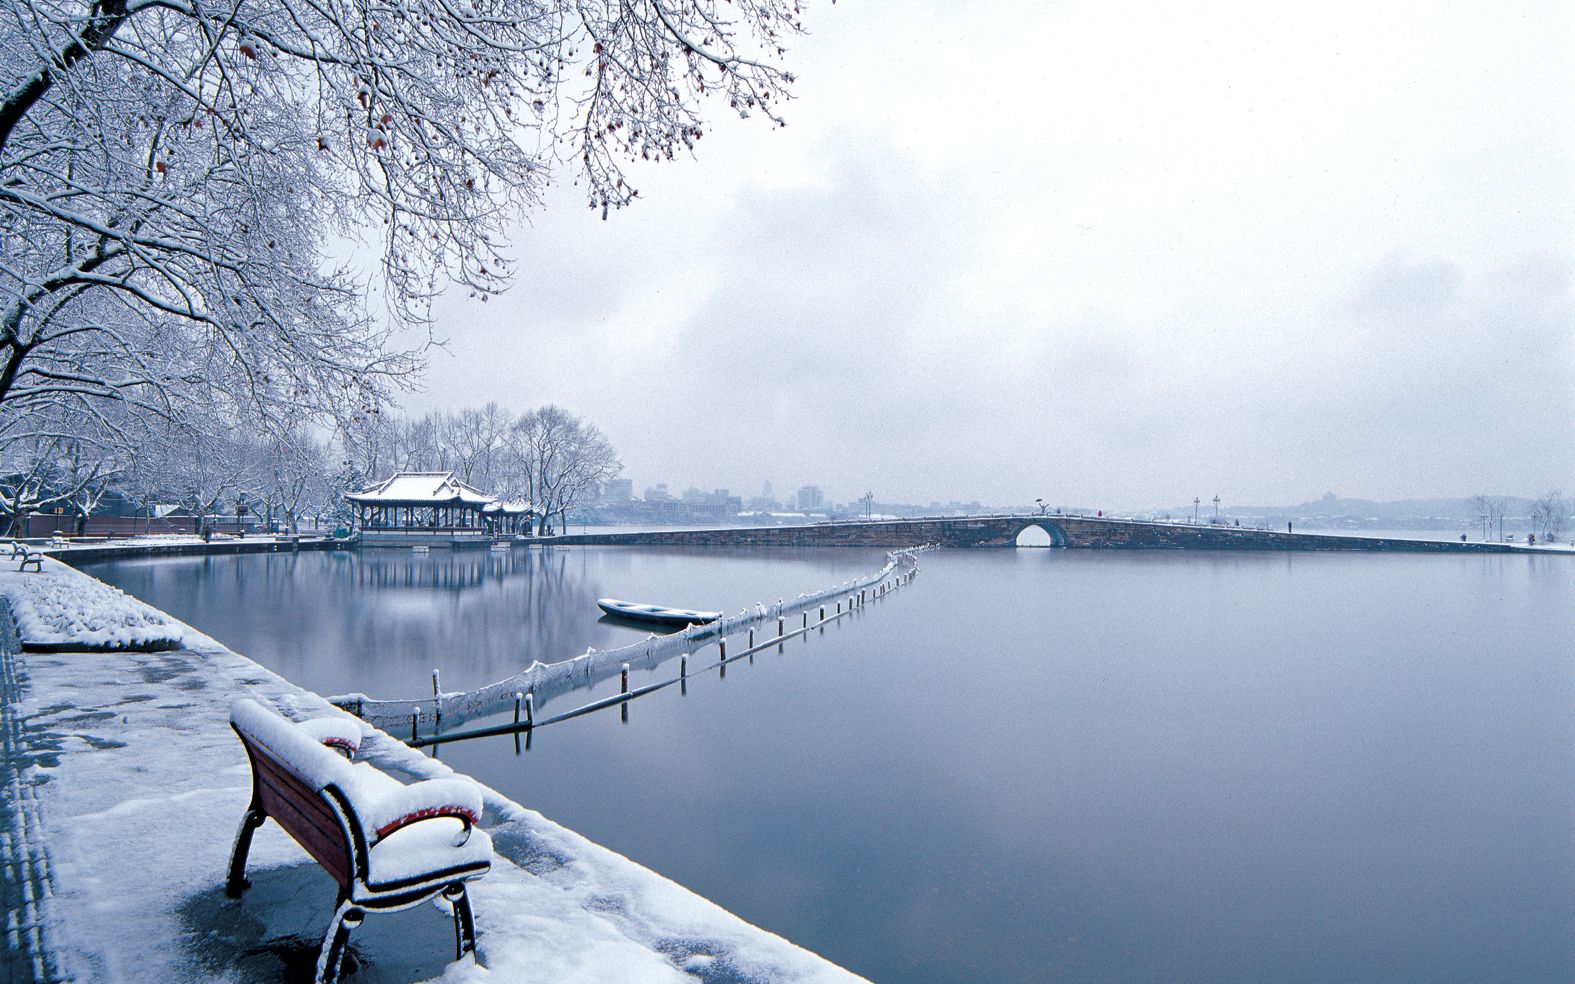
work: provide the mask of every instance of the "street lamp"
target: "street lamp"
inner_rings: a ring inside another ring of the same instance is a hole
[[[1200,498],[1195,496],[1194,501],[1194,524],[1197,524],[1198,520],[1198,510],[1200,503]]]
[[[1219,510],[1220,498],[1217,494],[1212,500],[1215,508],[1215,520],[1217,525],[1219,518]]]

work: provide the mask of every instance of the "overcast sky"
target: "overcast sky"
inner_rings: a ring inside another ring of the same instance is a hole
[[[408,408],[500,401],[517,409],[555,401],[595,421],[612,437],[638,492],[659,481],[757,494],[764,479],[782,493],[813,482],[841,501],[872,490],[881,501],[1055,502],[1127,509],[1220,497],[1225,504],[1291,503],[1333,492],[1372,498],[1575,490],[1575,57],[1575,6],[1564,3],[1332,4],[820,3],[789,59],[799,79],[786,130],[729,118],[719,104],[696,159],[635,170],[642,200],[603,223],[566,181],[516,235],[518,285],[483,306],[457,295],[439,305],[439,331],[449,339]]]

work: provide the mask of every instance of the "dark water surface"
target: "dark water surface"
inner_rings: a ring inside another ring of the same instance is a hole
[[[542,730],[520,757],[507,737],[443,747],[443,759],[566,825],[675,879],[748,919],[878,981],[1561,981],[1575,976],[1575,559],[1555,556],[1324,555],[978,550],[927,554],[915,583],[853,617],[775,651],[634,702],[626,726],[615,709]],[[597,595],[730,610],[836,582],[881,563],[878,551],[721,552],[560,548],[549,552],[256,556],[101,563],[89,569],[312,689],[398,696],[428,692],[434,664],[451,690],[507,676],[527,662],[617,645],[640,634],[597,621]]]

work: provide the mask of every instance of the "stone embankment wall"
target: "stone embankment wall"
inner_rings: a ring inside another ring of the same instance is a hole
[[[1054,546],[1115,549],[1160,549],[1457,552],[1509,552],[1521,549],[1513,544],[1369,537],[1271,531],[1229,527],[1066,516],[1001,516],[836,523],[793,526],[564,535],[537,542],[568,545],[796,546],[896,547],[917,543],[930,543],[951,547],[1010,547],[1023,530],[1034,525],[1046,530]]]
[[[42,547],[43,551],[67,564],[138,557],[202,555],[206,556],[217,555],[343,549],[353,546],[353,542],[337,541],[331,538],[302,537],[295,541],[265,536],[205,542],[152,543],[147,542],[119,544],[112,542],[101,545],[73,546],[57,549]]]

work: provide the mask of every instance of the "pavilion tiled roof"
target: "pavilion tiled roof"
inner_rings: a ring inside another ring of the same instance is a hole
[[[501,513],[509,515],[530,513],[534,511],[531,503],[520,500],[499,500],[491,503],[484,507],[484,511]]]
[[[461,505],[483,508],[497,501],[496,497],[488,495],[460,481],[450,472],[401,472],[359,493],[346,493],[345,498],[350,501],[370,505],[397,505],[420,506]]]

